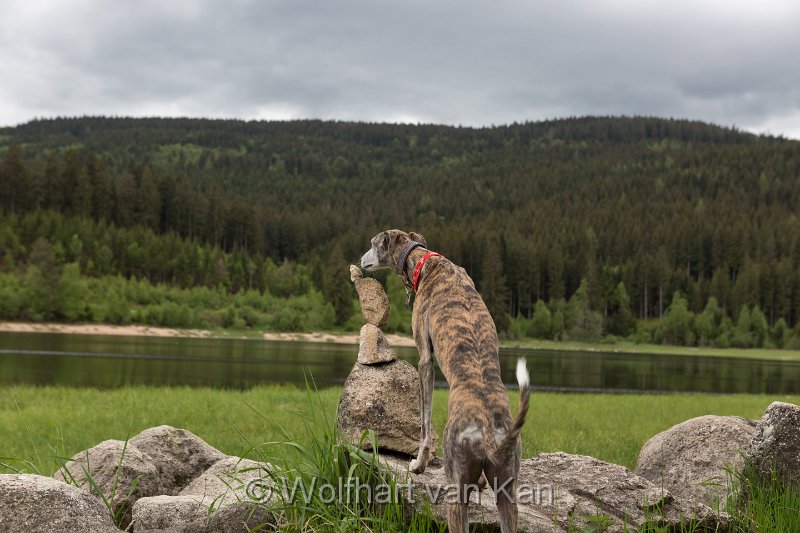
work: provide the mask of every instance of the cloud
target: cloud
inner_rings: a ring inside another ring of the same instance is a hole
[[[564,2],[515,2],[353,0],[314,2],[309,0],[155,1],[130,2],[10,0],[0,23],[0,71],[9,74],[0,86],[0,124],[12,124],[40,116],[89,114],[230,117],[249,119],[322,118],[380,121],[410,121],[481,125],[589,114],[638,114],[699,119],[749,129],[798,136],[793,117],[800,115],[800,74],[793,51],[800,49],[800,38],[794,27],[800,18],[800,4],[789,2],[654,1],[633,3],[607,0]]]

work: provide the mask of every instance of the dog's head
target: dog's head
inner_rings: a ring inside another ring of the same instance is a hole
[[[371,248],[361,257],[361,268],[369,271],[373,271],[388,268],[395,269],[398,256],[403,248],[408,242],[413,241],[420,242],[424,246],[426,241],[422,235],[414,232],[407,233],[400,230],[393,229],[381,232],[371,239]]]

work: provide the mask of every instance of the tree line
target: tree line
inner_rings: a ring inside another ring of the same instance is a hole
[[[143,242],[126,251],[106,243],[108,250],[81,268],[85,274],[134,276],[187,288],[227,283],[228,291],[266,290],[257,271],[267,261],[306,266],[320,278],[346,280],[346,265],[360,257],[373,233],[393,226],[422,232],[433,247],[466,268],[485,297],[501,330],[513,330],[514,321],[531,321],[544,304],[553,317],[565,310],[585,283],[587,307],[599,315],[600,332],[623,336],[636,335],[636,328],[618,324],[663,322],[678,293],[692,315],[699,317],[713,300],[719,311],[714,323],[720,328],[723,316],[736,326],[744,312],[763,315],[768,327],[795,328],[800,318],[800,220],[800,142],[754,135],[701,123],[647,118],[582,118],[477,129],[448,127],[303,121],[281,123],[176,119],[122,119],[88,117],[37,121],[0,131],[0,203],[6,220],[62,215],[67,233],[85,223],[139,233],[210,251],[202,259]],[[325,297],[332,306],[338,298],[339,323],[347,322],[346,293],[336,294],[331,281]],[[652,326],[651,339],[675,342],[670,335],[657,336]],[[702,342],[706,337],[695,332],[687,341]],[[25,256],[13,259],[18,271]]]

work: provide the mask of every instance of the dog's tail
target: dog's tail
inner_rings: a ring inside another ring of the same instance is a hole
[[[517,363],[516,374],[520,392],[520,400],[519,409],[510,429],[504,439],[497,447],[491,459],[494,464],[508,464],[515,450],[517,441],[522,427],[524,424],[529,405],[530,379],[524,358],[520,358]]]

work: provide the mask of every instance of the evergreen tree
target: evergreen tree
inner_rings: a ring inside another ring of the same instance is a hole
[[[636,325],[630,309],[630,298],[623,282],[619,282],[612,295],[609,303],[607,325],[608,333],[619,336],[626,337],[632,334],[635,330]]]
[[[740,309],[738,317],[732,338],[732,345],[741,348],[745,348],[752,347],[754,343],[754,337],[753,339],[751,316],[750,311],[746,305],[742,305]]]
[[[553,329],[552,316],[550,311],[542,300],[538,300],[535,306],[533,316],[531,322],[531,333],[535,338],[546,339],[552,338],[553,334]]]
[[[692,331],[692,325],[694,317],[693,313],[688,308],[688,301],[682,296],[680,292],[676,291],[673,296],[672,302],[665,312],[664,317],[659,328],[659,336],[665,343],[669,344],[692,345],[694,340],[694,335]]]
[[[325,278],[326,282],[324,292],[325,297],[333,306],[337,325],[344,325],[353,314],[354,304],[353,284],[350,280],[349,269],[349,264],[345,259],[340,245],[335,245],[330,254],[326,265],[327,273]]]
[[[480,293],[494,321],[498,332],[506,332],[510,324],[510,317],[508,311],[508,304],[509,292],[507,287],[499,248],[495,242],[490,241],[487,245],[482,265],[482,274],[480,286]]]
[[[0,164],[0,207],[12,213],[18,211],[27,209],[31,202],[31,185],[27,168],[24,164],[18,142],[13,141]]]
[[[755,306],[750,314],[751,328],[754,346],[761,347],[765,345],[765,341],[769,343],[769,327],[765,315],[758,306]]]
[[[85,282],[80,275],[80,269],[78,263],[68,263],[64,267],[58,281],[56,300],[56,315],[69,321],[75,321],[80,319],[84,316],[86,305],[85,300],[87,292],[87,288]]]
[[[709,299],[702,313],[695,318],[694,326],[698,341],[700,345],[710,345],[718,335],[718,324],[722,313],[718,305],[717,299],[712,296]]]

